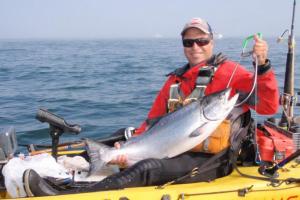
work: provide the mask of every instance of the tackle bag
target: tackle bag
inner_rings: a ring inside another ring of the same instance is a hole
[[[292,137],[292,134],[285,130],[277,127],[271,123],[267,121],[263,125],[259,125],[256,130],[256,140],[261,161],[270,162],[279,162],[281,161],[293,153],[295,149]]]

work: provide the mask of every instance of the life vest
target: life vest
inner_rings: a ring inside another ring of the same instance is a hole
[[[180,89],[180,83],[172,84],[170,87],[169,97],[168,102],[168,112],[172,112],[183,106],[184,106],[198,99],[200,99],[205,95],[204,92],[208,84],[212,81],[214,74],[217,70],[217,66],[204,66],[199,69],[199,70],[195,88],[188,97],[185,98],[183,94]]]
[[[180,83],[172,84],[170,87],[168,103],[168,112],[173,112],[181,107],[186,105],[190,103],[195,100],[203,98],[205,95],[205,90],[207,86],[213,79],[215,73],[219,65],[215,66],[205,66],[200,68],[199,70],[195,88],[190,95],[185,98],[180,88]],[[236,120],[244,111],[240,108],[236,108],[217,128],[210,136],[201,143],[192,149],[192,151],[201,152],[211,153],[215,154],[225,149],[230,146],[230,141],[232,130],[232,122]]]

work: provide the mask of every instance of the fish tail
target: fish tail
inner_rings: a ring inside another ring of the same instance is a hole
[[[107,161],[103,156],[107,154],[107,152],[112,148],[102,143],[99,143],[90,139],[85,139],[87,153],[89,157],[90,161],[90,166],[89,175],[93,174],[97,174],[97,172],[101,171],[102,168],[105,167],[105,166],[109,160]]]

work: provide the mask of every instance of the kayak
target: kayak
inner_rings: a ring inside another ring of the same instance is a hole
[[[209,182],[203,182],[183,184],[173,184],[167,183],[161,186],[153,186],[129,188],[116,190],[93,192],[51,196],[51,199],[63,200],[64,199],[85,199],[89,200],[110,199],[164,199],[226,199],[268,199],[272,200],[281,199],[300,199],[300,162],[299,160],[300,150],[288,152],[289,142],[292,142],[291,131],[277,127],[270,119],[264,122],[264,128],[260,128],[256,129],[257,141],[264,148],[258,148],[262,161],[259,166],[253,163],[249,166],[235,166],[233,172],[225,177],[219,178]],[[63,150],[64,145],[58,147],[57,155],[81,155],[86,150]],[[0,199],[12,199],[3,187],[0,193]],[[268,178],[267,174],[274,174],[267,170],[275,167],[279,167],[275,169],[278,175],[273,177],[277,179]],[[59,122],[51,113],[47,113],[48,119],[45,113],[43,114],[45,120],[51,119],[56,122]],[[54,153],[49,149],[30,151],[32,153]],[[102,142],[111,142],[111,140],[119,140],[121,136],[115,136],[102,140]],[[44,197],[30,197],[21,199],[50,199],[49,195]],[[277,159],[274,148],[279,152],[283,152],[283,157]],[[66,128],[68,125],[65,120],[61,120]],[[72,146],[74,147],[82,146],[78,142]],[[269,150],[273,143],[275,146],[271,148],[274,151],[270,152]],[[267,130],[269,134],[267,136],[262,133]],[[265,165],[266,161],[274,165]],[[272,137],[272,142],[268,143],[269,138]],[[9,132],[14,132],[11,128]],[[281,142],[285,143],[284,147]],[[17,191],[21,192],[18,187]],[[14,137],[9,137],[10,140]],[[59,126],[63,126],[61,123]]]
[[[113,200],[137,199],[166,199],[212,199],[217,200],[232,199],[230,200],[238,199],[249,200],[247,199],[283,200],[300,199],[300,183],[293,183],[285,182],[273,185],[270,181],[259,180],[243,177],[235,171],[229,175],[210,182],[192,183],[187,184],[167,185],[163,187],[152,186],[150,187],[140,187],[109,191],[62,195],[51,196],[51,199],[62,200],[66,199],[97,200],[101,199],[105,200],[109,199]],[[284,168],[279,170],[279,179],[285,179],[293,177],[300,177],[300,165],[298,165],[293,161]],[[244,173],[262,177],[258,172],[258,166],[253,166],[249,167],[238,167]],[[41,197],[21,198],[25,200],[30,200],[49,199],[49,195],[48,197]],[[7,199],[10,197],[3,191],[0,199]]]
[[[257,144],[258,144],[261,161],[272,163],[265,169],[266,165],[239,166],[234,168],[233,172],[225,177],[219,178],[209,182],[203,182],[183,184],[177,184],[167,183],[161,186],[154,186],[127,188],[116,190],[92,192],[63,195],[39,197],[33,197],[21,198],[24,200],[41,200],[46,199],[63,200],[70,199],[93,200],[121,200],[136,199],[151,200],[155,199],[168,200],[174,199],[181,200],[186,199],[190,200],[195,199],[201,200],[202,199],[225,200],[225,199],[236,200],[240,199],[247,200],[253,199],[276,200],[300,200],[300,117],[293,116],[294,96],[294,39],[293,30],[294,24],[295,0],[294,0],[293,15],[291,30],[289,37],[289,49],[287,57],[284,92],[280,102],[284,112],[280,121],[275,120],[271,123],[264,124],[260,130],[256,129]],[[42,109],[38,118],[42,122],[49,122],[52,140],[52,149],[48,149],[34,152],[38,154],[44,152],[48,153],[52,152],[52,156],[71,154],[80,154],[81,152],[76,152],[65,151],[71,146],[58,146],[58,140],[60,135],[64,132],[71,132],[78,134],[81,130],[79,126],[69,124],[63,119]],[[8,134],[2,134],[3,138],[0,138],[0,146],[5,154],[15,153],[16,139]],[[0,188],[0,199],[12,199],[9,195],[5,188]],[[3,161],[10,160],[10,156],[0,155],[0,167]],[[269,172],[278,172],[276,178],[268,178]],[[71,144],[72,147],[82,147],[83,143]],[[117,135],[114,139],[117,141],[120,139]],[[1,183],[4,177],[0,176]],[[284,127],[281,122],[286,122]],[[291,125],[297,125],[294,129]],[[112,142],[110,141],[100,141],[103,142]]]

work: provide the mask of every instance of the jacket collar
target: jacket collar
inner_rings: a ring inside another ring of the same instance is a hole
[[[208,62],[204,61],[192,67],[188,64],[190,63],[184,65],[184,66],[181,67],[176,69],[173,71],[167,74],[166,76],[169,76],[174,75],[180,77],[186,77],[186,72],[191,72],[196,70],[194,69],[198,69],[199,67],[206,66],[204,65]]]

